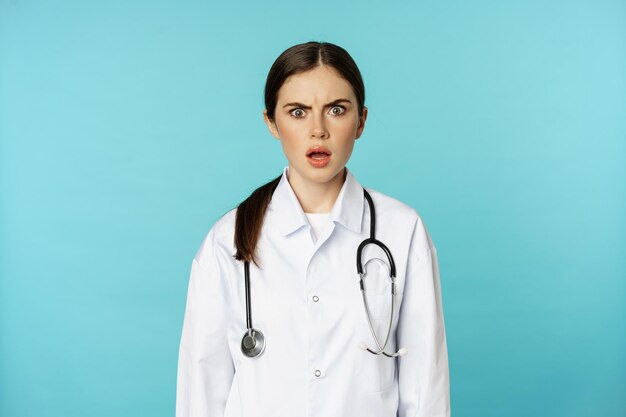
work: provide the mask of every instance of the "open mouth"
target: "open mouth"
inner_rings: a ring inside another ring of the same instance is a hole
[[[326,148],[318,145],[319,146],[314,146],[308,149],[307,154],[306,152],[307,159],[312,166],[316,168],[323,168],[327,166],[330,162],[331,156],[332,153]]]
[[[307,153],[307,157],[311,158],[315,160],[322,160],[329,157],[332,153],[327,149],[323,147],[319,146],[315,147],[313,147],[308,149]]]
[[[308,155],[308,156],[313,159],[319,160],[327,158],[329,155],[330,154],[319,152],[315,152]]]

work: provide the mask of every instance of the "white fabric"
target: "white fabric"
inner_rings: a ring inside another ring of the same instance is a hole
[[[305,213],[310,224],[313,235],[314,243],[322,235],[329,225],[330,219],[330,213]]]
[[[315,242],[309,232],[307,219],[287,179],[288,165],[269,204],[258,247],[261,269],[250,263],[252,325],[266,335],[266,350],[260,357],[248,358],[240,350],[241,340],[246,330],[244,275],[243,263],[235,260],[233,236],[236,208],[225,214],[211,227],[192,261],[179,351],[176,408],[176,417],[448,417],[450,413],[448,358],[437,252],[422,219],[414,209],[391,197],[368,188],[376,210],[376,237],[388,247],[394,257],[397,275],[397,292],[392,333],[386,352],[394,352],[404,346],[408,354],[394,359],[359,349],[359,342],[375,347],[366,318],[356,268],[356,250],[361,241],[369,237],[370,214],[361,186],[349,170],[339,195],[329,215],[330,229]],[[391,300],[385,266],[379,262],[369,262],[365,281],[373,323],[381,337],[385,336]],[[363,251],[363,262],[374,258],[387,259],[384,251],[368,244]]]

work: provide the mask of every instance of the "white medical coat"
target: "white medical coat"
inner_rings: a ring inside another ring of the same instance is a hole
[[[446,417],[450,415],[448,358],[438,263],[436,249],[422,220],[414,209],[391,197],[369,188],[376,212],[376,237],[388,247],[395,260],[397,291],[392,331],[386,351],[392,353],[403,347],[407,349],[407,355],[395,358],[372,354],[358,347],[361,341],[377,351],[365,314],[356,266],[356,248],[370,233],[370,212],[360,184],[349,170],[330,214],[331,224],[315,243],[302,208],[288,181],[289,169],[287,165],[268,207],[257,249],[262,269],[250,264],[252,326],[265,334],[266,348],[262,355],[253,359],[244,356],[240,348],[246,325],[244,273],[243,262],[235,261],[234,231],[236,208],[224,214],[209,230],[192,262],[178,361],[176,417]],[[381,339],[386,336],[391,299],[386,266],[373,258],[387,259],[383,251],[370,244],[363,251],[363,264],[368,261],[365,282],[373,323]]]

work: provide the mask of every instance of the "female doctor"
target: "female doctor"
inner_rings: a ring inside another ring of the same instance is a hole
[[[344,48],[326,42],[308,42],[290,47],[275,60],[266,79],[264,119],[272,135],[280,141],[288,163],[281,175],[255,190],[245,201],[222,216],[208,232],[192,262],[178,360],[176,417],[443,417],[450,415],[448,360],[437,252],[423,221],[415,209],[383,193],[361,185],[346,165],[365,125],[364,86],[359,69]]]

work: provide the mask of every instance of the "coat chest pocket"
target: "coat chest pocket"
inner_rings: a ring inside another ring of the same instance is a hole
[[[384,321],[387,325],[391,316],[392,295],[390,291],[384,294],[372,294],[366,291],[365,296],[367,300],[367,304],[369,308],[370,316],[373,321],[375,320]],[[365,307],[365,303],[363,300],[363,294],[361,294],[361,299],[363,318],[367,324],[367,319]],[[394,308],[394,312],[397,312],[398,295],[397,294]]]
[[[373,258],[364,263],[364,272],[363,283],[365,290],[365,295],[372,319],[389,320],[391,309],[391,281],[389,268],[385,262],[378,258]],[[363,294],[361,291],[361,301],[364,305]],[[365,306],[363,305],[362,309],[365,313]]]

